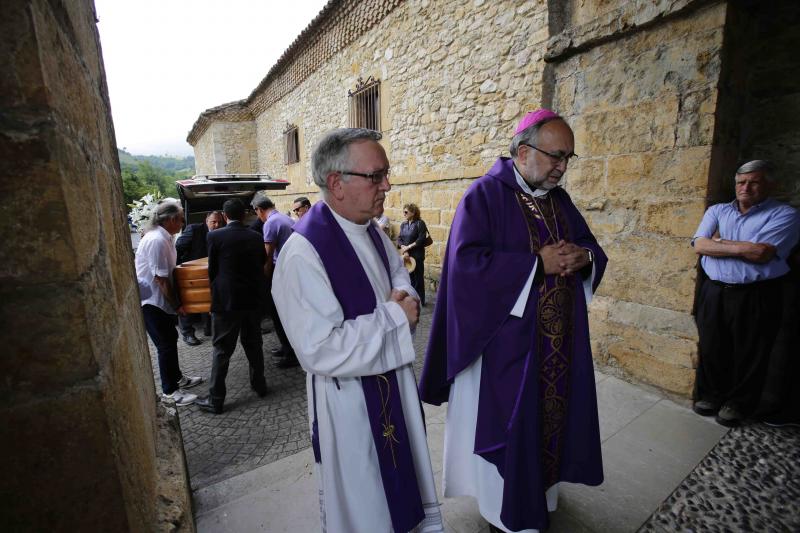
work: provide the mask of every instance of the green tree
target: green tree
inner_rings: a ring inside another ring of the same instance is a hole
[[[119,154],[125,206],[137,200],[147,193],[158,191],[165,197],[177,197],[175,181],[191,177],[194,173],[194,157],[178,158],[167,156],[144,156],[132,155],[123,150],[119,150]]]

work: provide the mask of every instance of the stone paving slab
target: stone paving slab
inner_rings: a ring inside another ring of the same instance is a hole
[[[563,533],[635,531],[688,474],[725,432],[724,428],[695,415],[690,410],[635,386],[598,372],[596,376],[602,432],[607,436],[603,444],[606,480],[599,488],[567,484],[562,487],[558,510],[551,514],[550,533]],[[196,491],[195,496],[197,528],[200,533],[267,531],[319,531],[318,498],[313,471],[313,457],[309,449],[295,455]],[[424,405],[428,442],[447,533],[488,533],[487,522],[480,516],[475,500],[469,497],[441,498],[442,457],[446,407]],[[650,436],[659,443],[649,441],[640,435],[641,428],[653,428],[655,423],[659,429]]]
[[[312,450],[308,449],[275,462],[196,491],[194,497],[197,533],[248,532],[262,531],[271,533],[308,532],[320,531],[317,486],[312,474],[314,462]]]

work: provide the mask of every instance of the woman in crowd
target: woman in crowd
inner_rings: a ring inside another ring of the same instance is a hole
[[[406,221],[401,224],[398,240],[398,244],[401,254],[412,257],[416,263],[416,267],[410,274],[411,282],[413,287],[420,296],[421,304],[425,305],[424,265],[425,251],[425,242],[428,235],[428,231],[425,222],[420,219],[419,209],[415,204],[411,203],[405,205],[403,209],[403,215]]]

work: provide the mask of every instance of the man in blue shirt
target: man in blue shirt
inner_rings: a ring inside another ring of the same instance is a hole
[[[706,212],[692,242],[707,278],[701,284],[696,317],[699,336],[699,362],[696,375],[694,411],[704,416],[716,415],[717,423],[730,427],[738,425],[743,418],[755,410],[762,392],[771,351],[781,322],[782,304],[782,281],[790,270],[787,260],[800,234],[800,221],[796,210],[769,197],[774,187],[772,163],[757,159],[740,166],[735,177],[736,198],[733,202],[713,205]]]
[[[294,222],[291,218],[277,210],[273,201],[263,194],[253,201],[254,209],[259,219],[263,221],[263,237],[267,258],[264,270],[267,281],[267,296],[268,310],[272,319],[276,334],[282,346],[277,352],[273,351],[273,355],[280,358],[275,366],[281,368],[298,367],[299,363],[287,337],[271,295],[273,273],[281,248],[292,233]]]

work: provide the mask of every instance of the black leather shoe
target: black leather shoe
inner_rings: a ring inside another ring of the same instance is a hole
[[[726,404],[720,409],[715,418],[715,421],[719,424],[729,428],[738,427],[743,419],[742,413],[734,406]]]
[[[251,387],[258,396],[263,398],[267,395],[269,391],[265,383],[263,386],[257,387],[253,386]]]
[[[789,415],[781,413],[776,413],[766,416],[761,419],[765,425],[776,428],[789,427],[800,427],[800,418],[796,417],[793,418]]]
[[[202,341],[196,338],[197,337],[193,334],[191,335],[187,335],[183,336],[183,340],[187,345],[192,346],[196,346],[201,345]]]
[[[299,366],[299,362],[294,352],[289,354],[277,360],[274,364],[275,367],[282,369],[290,368]]]
[[[223,404],[219,402],[214,402],[208,395],[207,397],[198,399],[195,403],[200,409],[209,412],[216,414],[223,414]]]
[[[702,416],[712,416],[716,415],[719,409],[717,405],[712,402],[705,400],[698,400],[693,404],[693,408],[694,412]]]

